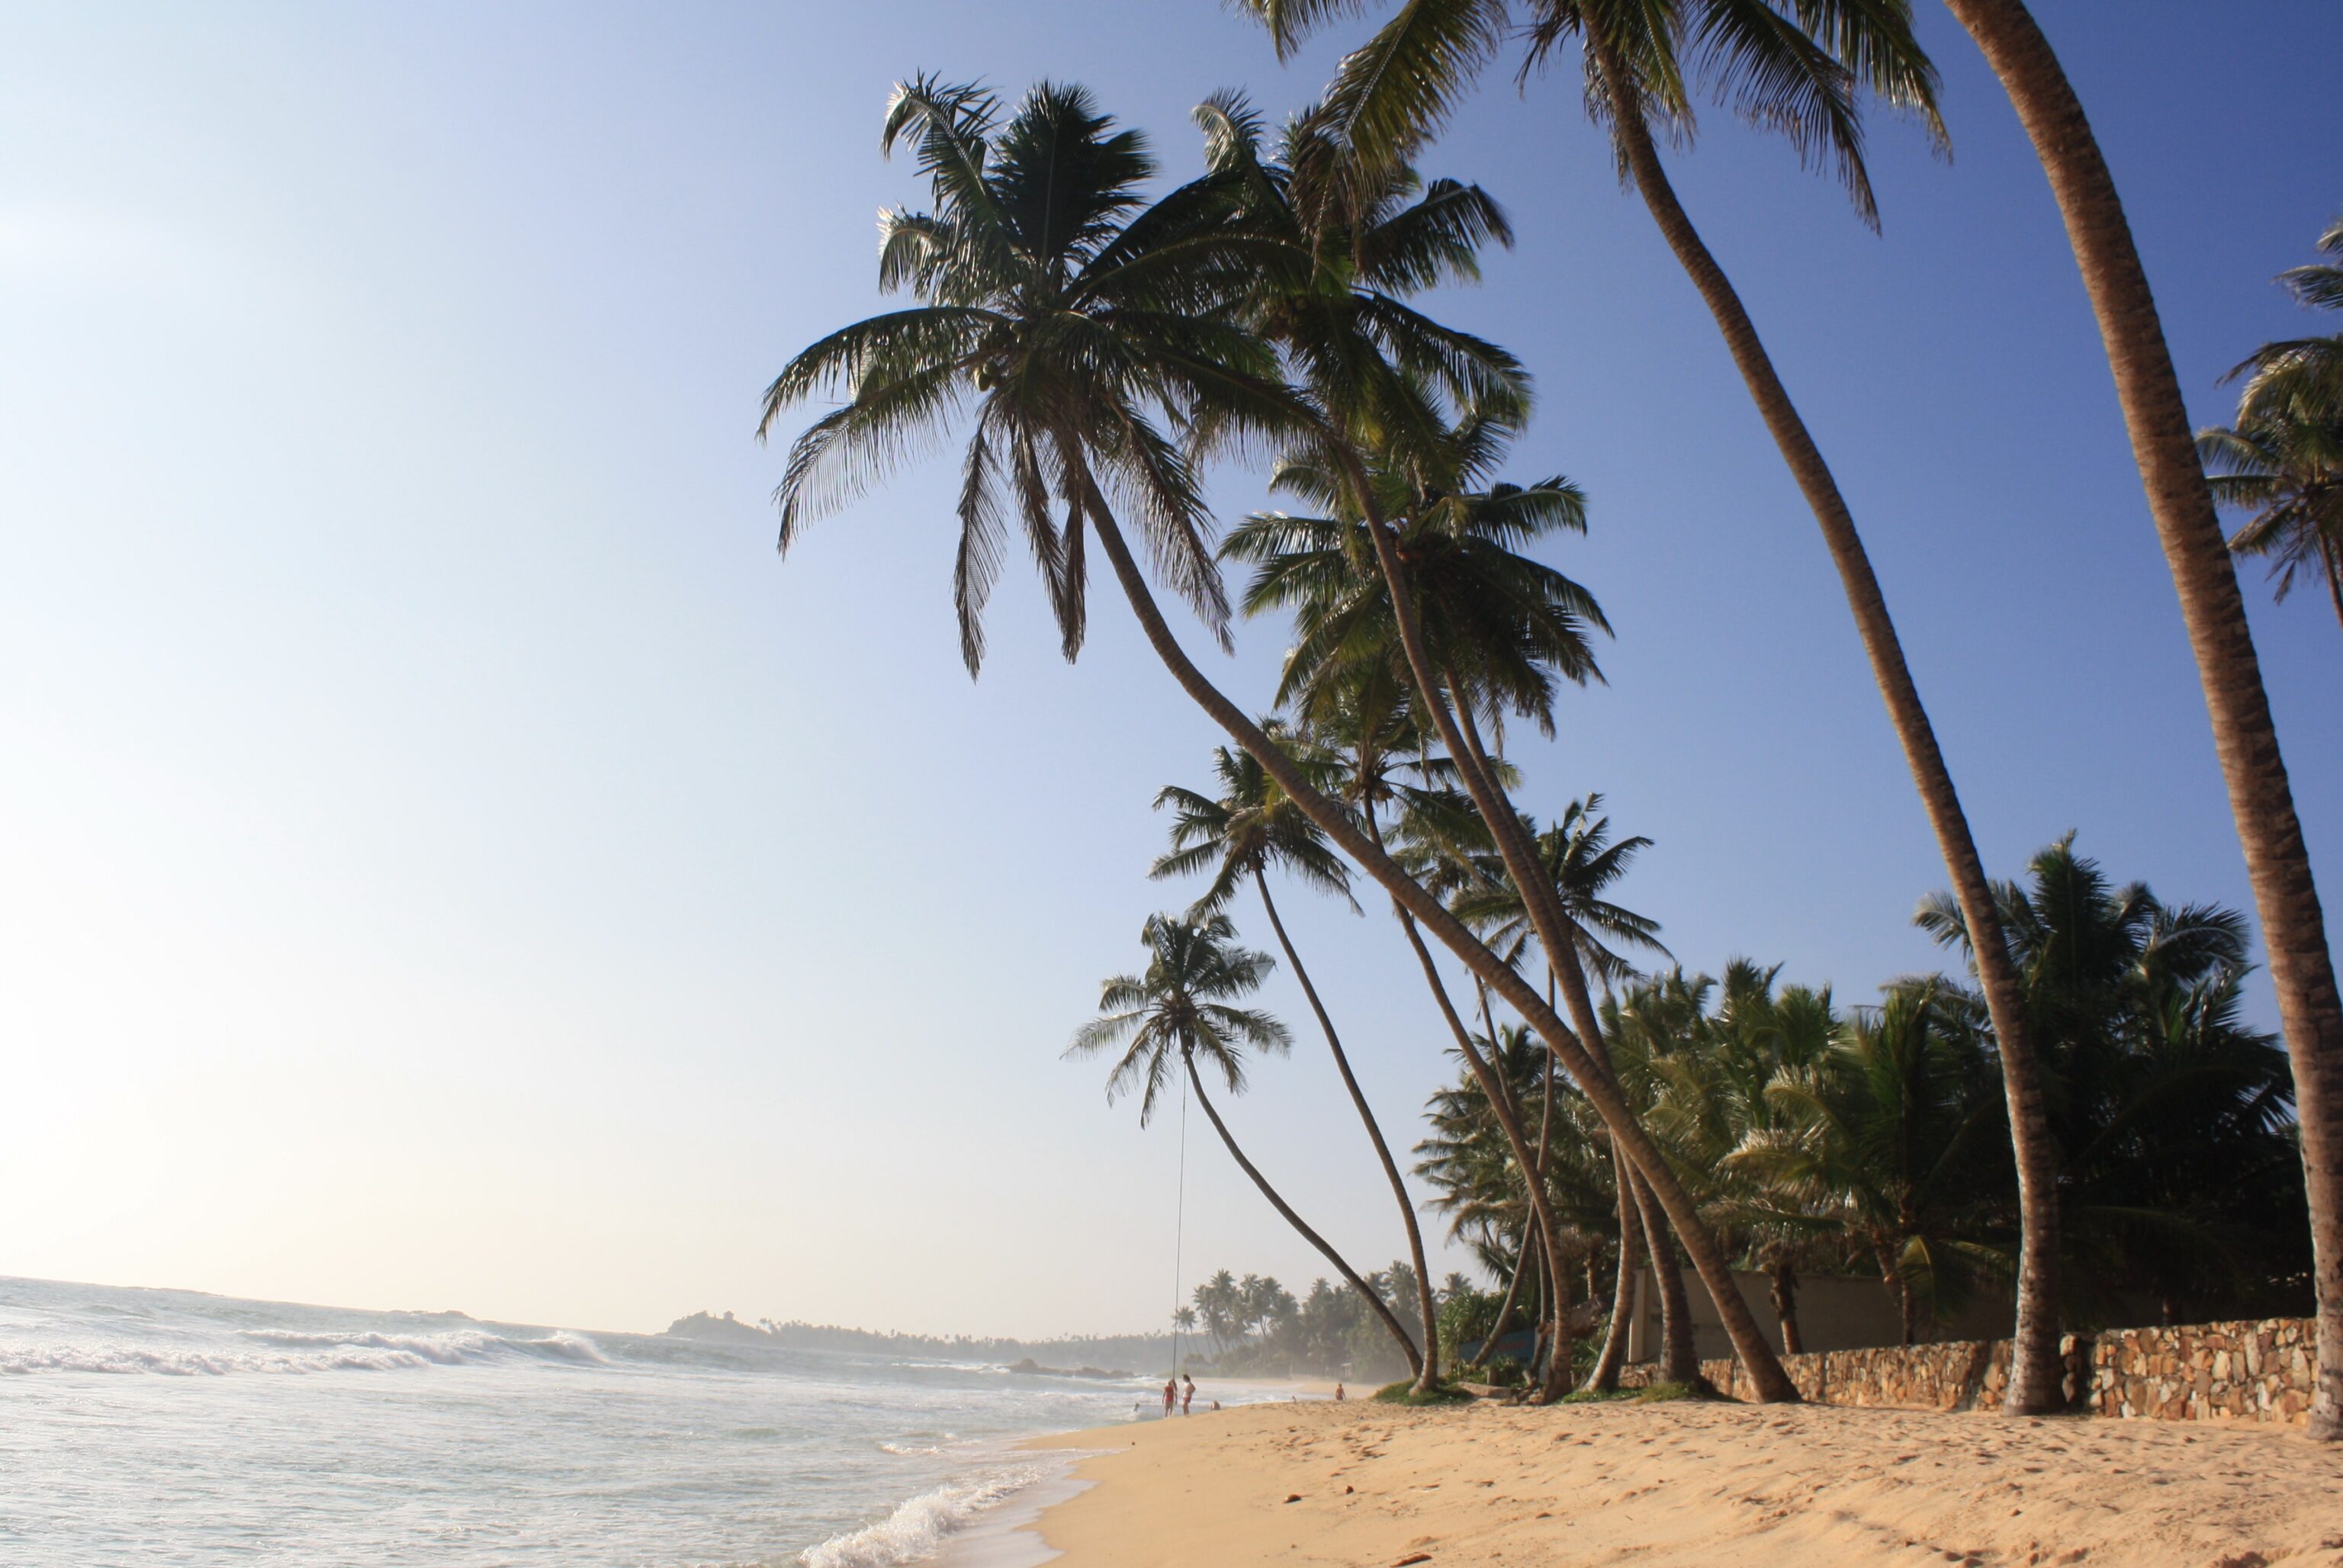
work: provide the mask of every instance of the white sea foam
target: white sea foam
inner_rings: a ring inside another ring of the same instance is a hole
[[[904,1503],[884,1520],[858,1531],[840,1534],[800,1553],[802,1568],[896,1568],[933,1555],[950,1534],[965,1527],[980,1514],[1050,1473],[1041,1467],[1025,1467],[942,1486]]]
[[[516,1340],[476,1331],[425,1335],[246,1331],[237,1337],[268,1349],[216,1348],[185,1344],[165,1347],[115,1342],[93,1343],[0,1344],[0,1374],[17,1375],[57,1372],[180,1376],[223,1376],[240,1373],[308,1374],[345,1371],[384,1372],[518,1359],[541,1359],[581,1364],[606,1364],[598,1350],[584,1337],[558,1332],[541,1340]]]
[[[437,1334],[387,1334],[379,1332],[322,1333],[262,1330],[246,1331],[243,1337],[277,1346],[349,1352],[377,1351],[407,1354],[417,1358],[415,1364],[455,1365],[515,1355],[588,1364],[608,1364],[597,1347],[584,1337],[558,1331],[542,1339],[512,1339],[477,1330],[456,1331]]]
[[[160,1349],[117,1343],[72,1345],[0,1346],[0,1374],[21,1375],[43,1372],[76,1372],[184,1376],[223,1376],[236,1373],[312,1373],[344,1370],[383,1371],[423,1367],[433,1363],[410,1351],[380,1349],[359,1349],[295,1352],[218,1351],[190,1348]]]

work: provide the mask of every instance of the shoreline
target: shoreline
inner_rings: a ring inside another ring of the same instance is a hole
[[[1027,1439],[1025,1449],[1067,1456],[1063,1495],[1040,1500],[999,1534],[1023,1537],[1021,1556],[941,1559],[950,1568],[1212,1568],[1246,1563],[1488,1565],[1634,1563],[1668,1568],[1795,1562],[1802,1568],[1848,1568],[1881,1563],[2164,1564],[2189,1568],[2343,1568],[2343,1455],[2284,1429],[2242,1424],[2044,1418],[1810,1405],[1765,1407],[1721,1402],[1423,1409],[1322,1401],[1228,1407],[1218,1413]]]
[[[1051,1465],[1051,1471],[981,1510],[939,1543],[932,1556],[921,1560],[936,1568],[1041,1568],[1061,1554],[1044,1539],[1039,1525],[1049,1511],[1091,1490],[1097,1483],[1080,1472],[1083,1461],[1111,1455],[1133,1432],[1163,1426],[1163,1419],[1149,1413],[1115,1425],[1038,1433],[1014,1441],[1010,1449]],[[1171,1424],[1211,1415],[1311,1403],[1332,1403],[1335,1379],[1252,1380],[1230,1378],[1198,1385],[1201,1399],[1222,1398],[1223,1408],[1216,1412],[1201,1404],[1190,1418],[1172,1417]],[[1151,1396],[1143,1390],[1133,1409],[1145,1408]]]

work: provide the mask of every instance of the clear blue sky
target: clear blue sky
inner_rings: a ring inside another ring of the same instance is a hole
[[[1035,1332],[1151,1325],[1167,1310],[1173,1143],[1057,1053],[1169,891],[1143,881],[1161,783],[1199,779],[1212,735],[1113,613],[1069,669],[1024,580],[995,599],[991,663],[971,687],[953,646],[945,463],[828,522],[784,565],[770,549],[779,454],[750,441],[759,389],[797,347],[873,307],[873,212],[919,193],[876,149],[888,84],[908,72],[1087,81],[1182,174],[1195,166],[1188,106],[1230,84],[1281,112],[1316,90],[1332,46],[1281,70],[1259,35],[1205,0],[1144,5],[935,0],[880,6],[14,6],[0,23],[0,1271],[639,1327],[699,1307],[914,1328]],[[1864,528],[1990,864],[2006,875],[2058,832],[2169,898],[2248,902],[2193,674],[2086,306],[2038,167],[1967,43],[1924,0],[1956,157],[1938,162],[1908,126],[1874,126],[1885,235],[1866,234],[1830,186],[1716,112],[1674,169],[1685,200],[1749,299]],[[1746,952],[1855,1000],[1936,958],[1907,916],[1942,875],[1818,540],[1703,313],[1559,77],[1516,93],[1498,73],[1426,165],[1487,184],[1512,209],[1521,243],[1443,311],[1514,347],[1544,392],[1520,470],[1568,472],[1592,495],[1594,532],[1555,558],[1598,592],[1618,629],[1607,688],[1569,699],[1560,744],[1523,749],[1533,810],[1600,788],[1622,827],[1659,841],[1623,893],[1697,968]],[[2268,282],[2343,205],[2331,88],[2343,10],[2316,0],[2233,5],[2040,5],[2110,155],[2199,419],[2223,416],[2222,368],[2304,321]],[[1300,1206],[1364,1261],[1399,1251],[1398,1228],[1322,1052],[1308,1037],[1232,1114]],[[1293,924],[1394,1128],[1447,1071],[1436,1023],[1389,924],[1293,897]],[[2273,608],[2256,572],[2249,597],[2272,698],[2329,905],[2343,905],[2343,635],[2313,596]],[[1191,1150],[1190,1261],[1304,1280],[1319,1269],[1200,1135]],[[1282,637],[1255,628],[1219,673],[1251,702],[1266,697]],[[1215,493],[1232,515],[1258,501],[1256,477],[1222,474]]]

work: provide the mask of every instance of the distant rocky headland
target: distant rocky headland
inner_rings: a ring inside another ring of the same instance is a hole
[[[798,1322],[741,1321],[729,1311],[719,1314],[702,1311],[674,1321],[662,1336],[707,1342],[781,1349],[883,1352],[955,1361],[992,1362],[1013,1373],[1110,1380],[1136,1374],[1110,1369],[1125,1366],[1150,1366],[1164,1361],[1170,1351],[1169,1335],[1071,1336],[1035,1342],[970,1336],[933,1336],[880,1332]]]
[[[1039,1365],[1034,1359],[1029,1356],[1003,1369],[1012,1373],[1101,1380],[1123,1380],[1138,1375],[1126,1371],[1110,1371],[1090,1366],[1067,1369]]]

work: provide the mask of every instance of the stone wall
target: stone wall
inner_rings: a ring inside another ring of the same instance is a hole
[[[2315,1341],[2308,1319],[2121,1330],[2062,1340],[2067,1401],[2081,1412],[2122,1418],[2304,1423],[2316,1371]],[[1834,1352],[1787,1357],[1783,1362],[1803,1398],[1814,1402],[1946,1411],[1999,1410],[2008,1381],[2009,1341],[1967,1341]],[[1702,1374],[1720,1391],[1747,1400],[1755,1392],[1735,1360],[1703,1361]],[[1653,1367],[1637,1364],[1623,1372],[1623,1385],[1636,1386],[1651,1382]]]

